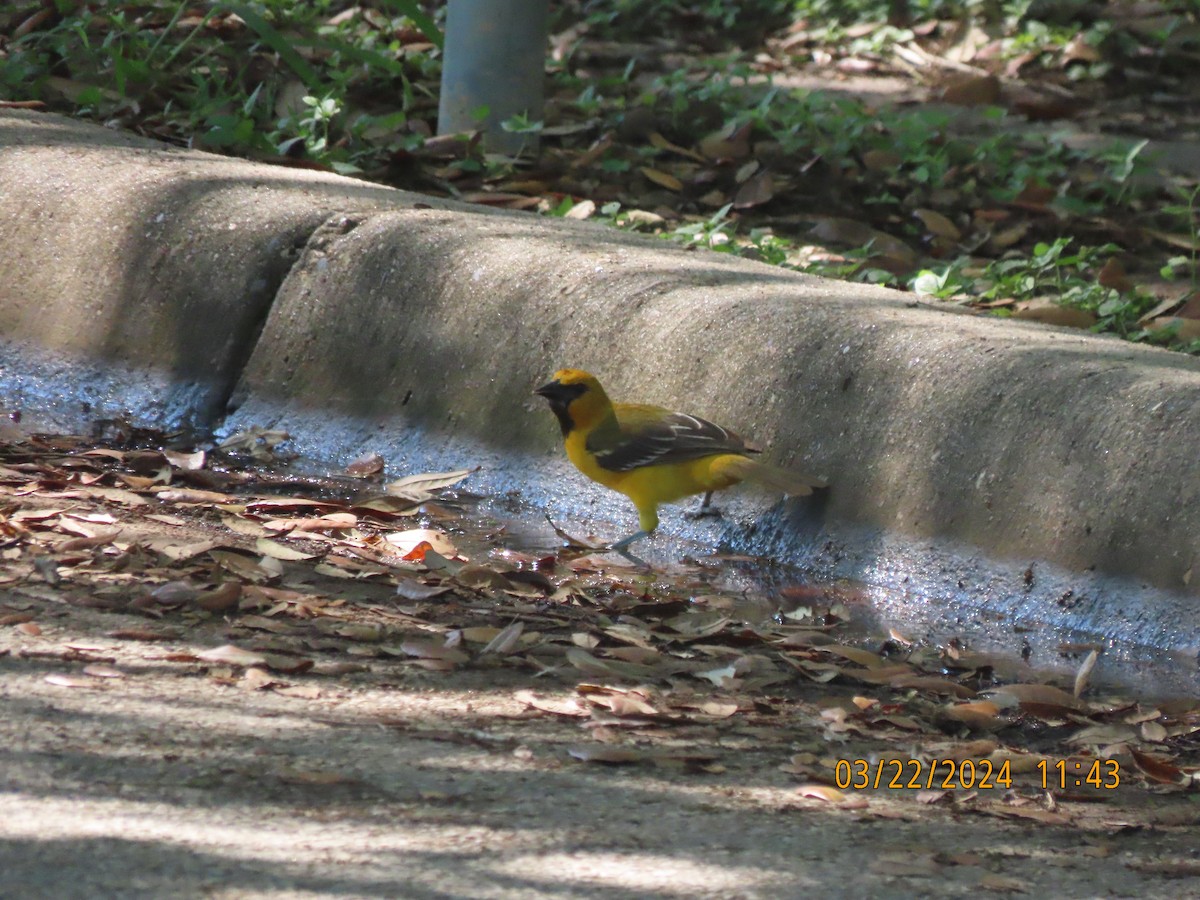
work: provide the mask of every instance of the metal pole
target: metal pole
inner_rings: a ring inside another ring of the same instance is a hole
[[[483,130],[485,149],[510,155],[537,151],[536,134],[518,134],[503,130],[500,123],[523,113],[531,123],[542,120],[549,0],[449,0],[446,28],[438,123],[438,134]],[[479,110],[486,107],[486,115],[480,117]]]

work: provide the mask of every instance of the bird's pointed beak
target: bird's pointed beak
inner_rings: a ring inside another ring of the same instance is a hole
[[[537,388],[533,393],[546,399],[552,403],[556,401],[567,402],[575,395],[569,386],[563,384],[559,381],[555,380],[547,383]]]

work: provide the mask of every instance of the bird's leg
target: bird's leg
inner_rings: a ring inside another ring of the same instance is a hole
[[[697,519],[707,517],[721,517],[722,514],[719,508],[711,504],[712,490],[705,493],[701,503],[696,509],[691,510],[687,510],[683,513],[686,518]]]
[[[650,532],[648,530],[642,529],[610,545],[607,550],[621,553],[626,556],[626,549],[633,543],[644,538],[649,536]]]
[[[656,529],[659,523],[656,504],[651,503],[646,504],[637,504],[638,512],[639,530],[632,534],[610,545],[607,550],[618,552],[628,556],[625,549],[635,542],[651,535]]]
[[[608,547],[608,551],[618,553],[635,564],[645,569],[650,569],[650,565],[637,556],[629,552],[628,548],[631,544],[648,536],[652,533],[651,530],[642,529],[614,543]]]

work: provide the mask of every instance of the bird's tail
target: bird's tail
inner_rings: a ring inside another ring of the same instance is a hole
[[[721,459],[722,467],[733,480],[754,483],[773,491],[777,491],[794,496],[805,496],[811,494],[814,488],[822,488],[827,486],[827,482],[823,479],[798,473],[757,461],[747,457],[730,455]]]

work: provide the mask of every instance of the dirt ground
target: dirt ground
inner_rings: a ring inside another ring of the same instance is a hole
[[[695,633],[671,615],[697,604],[697,589],[675,572],[642,573],[587,557],[540,558],[503,550],[504,539],[443,492],[378,532],[433,526],[432,544],[453,538],[493,548],[464,568],[427,547],[372,543],[367,513],[336,512],[293,495],[263,499],[262,483],[241,487],[180,454],[159,468],[153,453],[17,446],[0,454],[0,791],[0,897],[384,897],[449,898],[919,896],[1179,897],[1200,890],[1196,795],[1182,786],[1191,771],[1167,761],[1161,750],[1187,757],[1192,711],[1099,699],[1063,712],[1051,696],[1024,694],[1019,706],[947,719],[946,709],[988,702],[968,698],[967,680],[871,683],[868,652],[813,642],[812,631],[749,629],[710,583]],[[869,777],[886,759],[912,759],[925,778],[938,759],[1012,761],[1011,786],[838,789],[838,760],[864,760]],[[1114,784],[1041,787],[1035,761],[1080,759],[1114,759]]]

